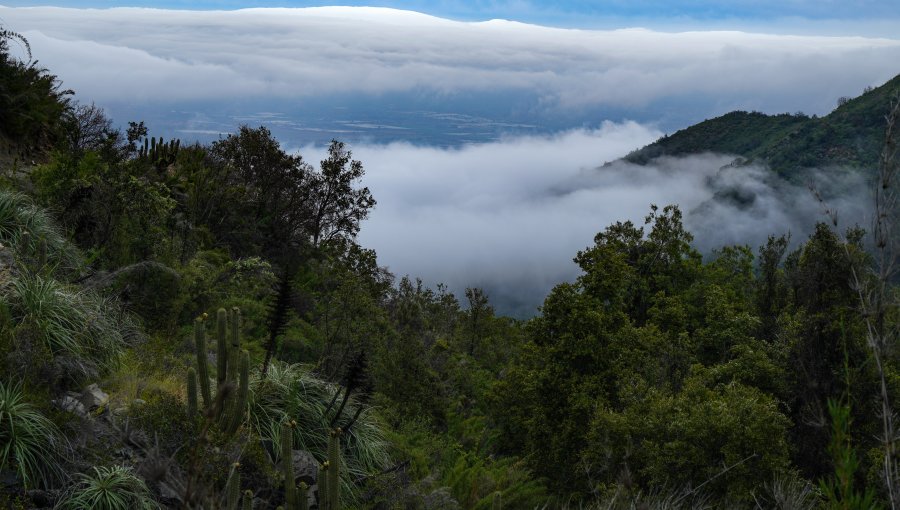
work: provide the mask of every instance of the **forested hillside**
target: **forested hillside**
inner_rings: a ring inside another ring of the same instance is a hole
[[[840,98],[836,109],[824,117],[810,117],[802,113],[771,115],[755,112],[735,111],[680,130],[628,155],[623,159],[643,165],[660,156],[676,156],[709,152],[740,156],[749,162],[758,162],[789,178],[802,168],[852,167],[858,169],[875,168],[884,139],[884,118],[887,106],[900,89],[900,74],[880,87],[867,89],[857,98]]]
[[[785,237],[772,236],[764,246],[725,246],[708,258],[695,251],[678,206],[651,206],[643,224],[622,222],[607,226],[575,258],[582,276],[553,288],[537,317],[524,322],[497,315],[483,290],[469,287],[461,297],[379,267],[377,254],[356,242],[376,199],[361,183],[365,169],[342,142],[333,141],[324,160],[314,163],[285,151],[265,127],[248,126],[207,146],[154,137],[138,119],[119,131],[101,109],[75,96],[28,55],[26,40],[7,30],[0,32],[0,480],[0,508],[310,508],[439,509],[622,508],[888,508],[900,501],[893,404],[900,396],[892,258],[897,134],[884,120],[900,118],[884,87],[867,93],[822,119],[737,113],[686,130],[652,145],[659,151],[719,150],[754,157],[789,153],[773,140],[806,140],[790,149],[878,169],[881,220],[874,232],[834,230],[828,217],[792,251]],[[828,118],[840,140],[859,139],[845,159],[828,144],[813,144]],[[747,120],[743,128],[701,146],[698,133],[733,118]]]

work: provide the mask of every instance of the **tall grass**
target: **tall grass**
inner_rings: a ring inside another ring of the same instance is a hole
[[[0,189],[0,243],[11,248],[18,259],[32,258],[42,249],[41,245],[46,247],[47,264],[67,270],[79,267],[80,261],[78,252],[68,241],[47,212],[34,204],[26,195],[13,191]]]
[[[0,470],[11,470],[16,472],[26,488],[50,486],[61,478],[62,472],[59,466],[60,451],[65,445],[55,425],[30,404],[26,402],[20,384],[8,384],[0,381]]]
[[[93,467],[93,473],[87,474],[81,474],[79,482],[71,488],[60,502],[56,508],[69,510],[152,510],[160,507],[150,498],[149,491],[145,483],[133,473],[131,469],[121,466],[111,467]]]
[[[275,361],[270,365],[266,379],[256,378],[251,384],[251,425],[261,437],[272,441],[274,445],[280,444],[281,424],[286,420],[296,420],[298,425],[294,430],[294,448],[310,451],[320,462],[326,460],[326,454],[330,416],[325,414],[328,405],[335,393],[340,387],[317,378],[305,367],[298,365],[290,365]],[[364,409],[350,431],[342,437],[342,493],[352,495],[356,482],[386,467],[390,461],[387,450],[387,444],[378,425],[368,409]],[[354,416],[360,404],[351,398],[344,410],[343,416]]]
[[[90,291],[76,290],[51,278],[23,272],[6,285],[0,288],[0,295],[6,302],[17,331],[30,331],[33,337],[44,344],[54,357],[64,357],[73,378],[94,377],[115,367],[125,347],[137,337],[139,330],[131,318],[119,308],[114,300],[100,296]]]

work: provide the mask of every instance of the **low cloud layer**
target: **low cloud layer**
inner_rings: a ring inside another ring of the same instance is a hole
[[[534,108],[579,108],[589,105],[609,105],[617,108],[640,107],[670,98],[704,97],[708,108],[722,110],[737,108],[777,112],[802,110],[822,114],[832,107],[837,96],[858,94],[864,86],[880,84],[898,72],[891,64],[900,60],[900,40],[883,38],[766,35],[731,31],[667,33],[636,29],[595,31],[555,29],[498,20],[473,23],[451,21],[412,12],[375,8],[250,9],[237,11],[182,11],[134,8],[86,9],[0,7],[0,20],[28,37],[38,58],[80,95],[101,104],[116,101],[179,101],[269,97],[302,100],[333,93],[377,94],[403,92],[450,96],[500,90],[528,91],[536,96]]]
[[[598,169],[598,162],[613,160],[656,138],[660,134],[635,123],[607,124],[595,131],[573,131],[552,137],[528,137],[446,150],[398,144],[353,147],[354,157],[362,160],[366,169],[365,184],[371,188],[379,203],[361,232],[361,243],[376,250],[380,261],[396,274],[422,277],[428,284],[447,283],[458,296],[466,286],[483,286],[503,312],[531,316],[553,285],[576,278],[578,271],[572,259],[578,251],[592,244],[594,235],[616,221],[631,220],[641,225],[650,205],[679,204],[685,215],[685,223],[695,236],[695,245],[705,253],[727,244],[748,244],[755,250],[770,235],[791,233],[795,242],[802,241],[818,221],[823,221],[822,207],[806,187],[807,178],[827,194],[840,189],[841,199],[828,205],[838,209],[845,223],[865,222],[867,187],[860,177],[844,172],[812,172],[798,184],[789,184],[763,168],[730,166],[733,158],[714,154],[662,160],[653,166],[638,166],[619,162]],[[310,162],[322,157],[322,149],[308,148],[301,151]]]

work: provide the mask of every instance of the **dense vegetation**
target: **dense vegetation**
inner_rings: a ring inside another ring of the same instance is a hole
[[[881,87],[868,88],[857,98],[840,98],[836,109],[824,117],[808,116],[802,113],[771,115],[755,112],[736,111],[688,127],[629,154],[625,159],[631,162],[645,164],[655,158],[709,152],[741,156],[747,162],[760,161],[785,177],[797,176],[802,168],[852,167],[858,169],[871,169],[877,166],[883,140],[885,110],[900,86],[900,74]]]
[[[267,129],[247,127],[206,147],[153,137],[139,121],[121,133],[95,106],[76,103],[47,70],[11,54],[9,42],[28,43],[8,30],[0,34],[0,132],[4,146],[0,216],[0,507],[119,508],[273,508],[277,507],[362,508],[882,508],[897,500],[896,453],[890,404],[900,395],[897,352],[891,342],[897,316],[890,273],[874,274],[861,229],[837,233],[825,223],[790,253],[786,237],[772,236],[764,247],[728,246],[705,258],[694,249],[677,206],[651,207],[643,225],[616,222],[574,257],[583,275],[552,290],[537,317],[523,322],[496,315],[485,292],[473,287],[460,297],[379,268],[375,253],[357,244],[356,235],[376,200],[360,183],[364,166],[338,141],[318,167],[283,151]],[[811,120],[785,115],[766,130],[747,125],[758,136],[712,148],[753,155],[774,136],[802,129]],[[894,185],[896,135],[889,130],[882,163],[877,146],[857,160],[880,168],[888,190]],[[879,223],[875,256],[887,249],[891,231]],[[857,98],[831,115],[863,115]],[[881,192],[884,218],[892,217],[893,195]],[[709,150],[686,140],[677,151]],[[770,122],[757,114],[732,114],[756,122]]]

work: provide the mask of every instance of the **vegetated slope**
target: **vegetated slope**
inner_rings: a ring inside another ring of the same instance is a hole
[[[884,119],[888,106],[900,89],[900,74],[881,86],[867,91],[857,98],[841,101],[841,105],[825,117],[810,117],[803,114],[787,114],[769,115],[757,112],[735,111],[688,127],[629,154],[624,159],[632,163],[645,164],[658,157],[713,152],[739,155],[752,162],[763,162],[779,174],[789,176],[798,168],[841,166],[868,168],[875,166],[883,142]]]

